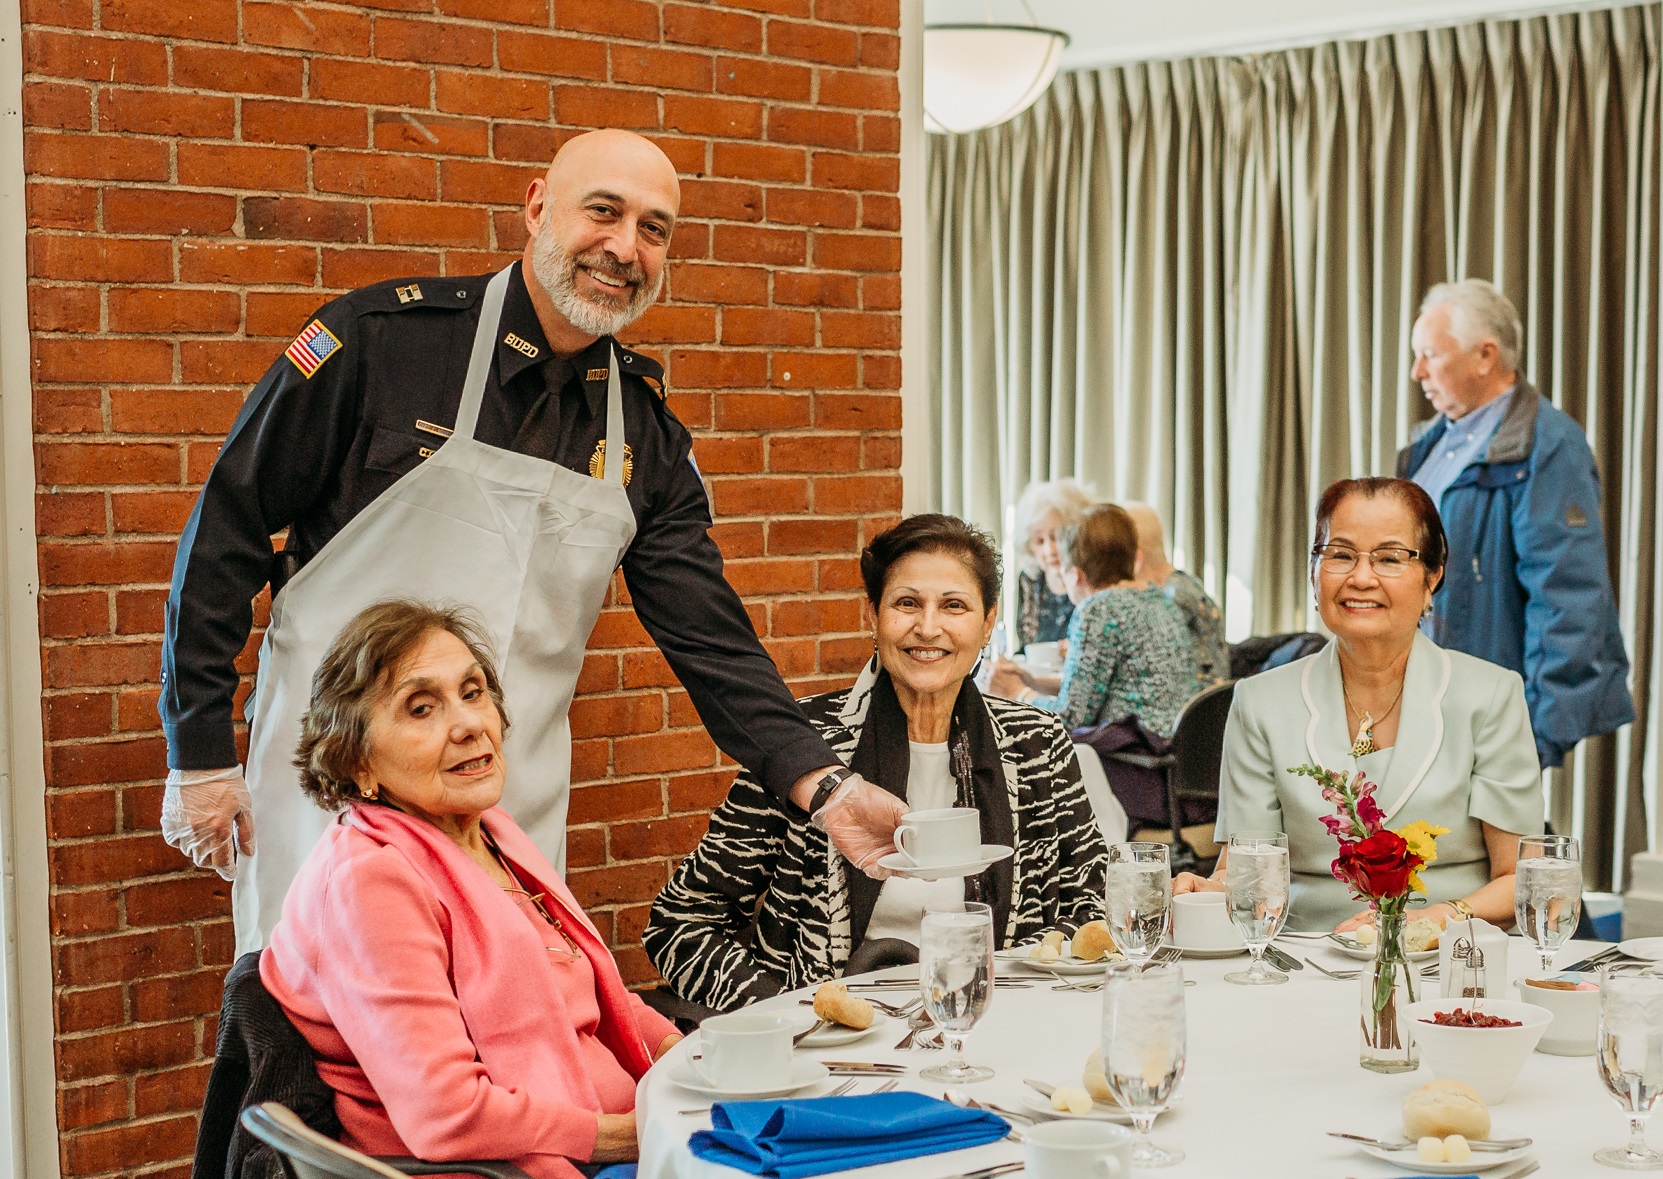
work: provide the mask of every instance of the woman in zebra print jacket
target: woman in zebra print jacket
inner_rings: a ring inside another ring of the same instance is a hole
[[[994,625],[999,586],[999,562],[986,535],[952,516],[914,516],[875,538],[862,555],[862,571],[875,622],[876,654],[851,688],[801,700],[804,713],[847,765],[917,809],[960,805],[980,811],[983,843],[1014,846],[1016,854],[975,876],[936,882],[873,879],[852,868],[802,811],[788,810],[763,786],[741,772],[707,832],[655,901],[642,941],[654,964],[678,995],[714,1009],[727,1010],[840,975],[857,947],[915,950],[922,912],[972,899],[993,905],[996,941],[1006,947],[1054,928],[1069,930],[1101,916],[1106,850],[1080,779],[1073,744],[1055,714],[980,693],[969,677]]]

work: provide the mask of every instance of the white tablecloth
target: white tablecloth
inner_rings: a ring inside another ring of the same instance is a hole
[[[1308,966],[1283,986],[1250,988],[1227,984],[1222,976],[1247,962],[1240,958],[1184,962],[1185,974],[1198,982],[1187,993],[1188,1064],[1176,1107],[1156,1122],[1155,1141],[1184,1150],[1185,1162],[1157,1173],[1177,1179],[1273,1176],[1277,1179],[1367,1179],[1408,1174],[1324,1135],[1329,1129],[1401,1137],[1400,1104],[1406,1092],[1432,1079],[1429,1069],[1388,1077],[1358,1066],[1359,983],[1332,981]],[[967,1038],[967,1059],[996,1069],[995,1078],[965,1088],[979,1099],[1019,1109],[1026,1077],[1078,1085],[1082,1064],[1100,1037],[1100,995],[1054,991],[1046,977],[1032,990],[998,990],[981,1026]],[[1565,1058],[1533,1053],[1505,1104],[1492,1108],[1494,1137],[1533,1137],[1542,1179],[1619,1174],[1592,1162],[1593,1150],[1626,1141],[1627,1122],[1598,1079],[1593,1057]],[[641,1141],[640,1179],[733,1179],[740,1172],[697,1160],[686,1147],[691,1132],[710,1126],[707,1118],[680,1115],[679,1109],[709,1105],[709,1099],[673,1084],[666,1074],[688,1048],[682,1044],[642,1080],[637,1096]],[[1021,1157],[1021,1146],[1006,1142],[849,1172],[862,1179],[939,1179]],[[901,1033],[885,1031],[851,1045],[817,1052],[819,1058],[904,1063],[911,1069],[901,1086],[939,1096],[943,1087],[918,1080],[917,1071],[941,1059],[940,1051],[892,1051]],[[1304,940],[1279,943],[1297,958],[1309,956],[1334,969],[1359,965],[1340,954]],[[1540,965],[1534,951],[1516,936],[1511,941],[1510,980]],[[1601,947],[1588,942],[1565,948],[1558,961],[1568,965]],[[1421,998],[1438,994],[1436,980],[1427,980]],[[855,1092],[870,1092],[879,1079],[864,1079]],[[1001,977],[1034,976],[1001,966]],[[798,994],[769,1001],[795,1006]],[[800,1096],[824,1092],[836,1077]]]

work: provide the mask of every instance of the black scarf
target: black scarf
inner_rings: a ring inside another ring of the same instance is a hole
[[[997,742],[983,698],[971,678],[963,680],[950,722],[948,742],[957,790],[956,806],[975,808],[980,814],[982,843],[1014,846],[1014,824]],[[850,765],[858,774],[905,802],[911,755],[905,716],[888,673],[880,668],[870,692],[864,723]],[[1002,948],[1013,892],[1013,858],[1005,858],[977,876],[965,878],[965,900],[986,902],[992,906],[996,948]],[[860,947],[882,884],[850,866],[846,871],[850,901],[851,948]]]

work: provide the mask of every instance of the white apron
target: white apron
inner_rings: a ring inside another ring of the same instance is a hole
[[[293,760],[314,671],[337,634],[364,606],[393,597],[465,604],[481,618],[494,644],[511,726],[503,750],[508,774],[502,803],[556,867],[563,871],[570,772],[569,711],[589,635],[607,594],[610,580],[635,532],[635,520],[623,486],[624,428],[617,353],[609,365],[604,471],[598,480],[541,458],[488,446],[473,438],[510,272],[503,270],[487,286],[453,436],[353,518],[276,596],[262,646],[246,773],[253,800],[257,852],[240,871],[232,893],[238,954],[262,948],[279,916],[288,887],[332,817],[301,793]]]

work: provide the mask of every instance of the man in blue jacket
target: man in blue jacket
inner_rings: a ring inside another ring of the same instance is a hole
[[[1635,717],[1626,679],[1629,667],[1612,591],[1600,515],[1598,472],[1583,430],[1518,374],[1521,328],[1514,306],[1489,281],[1469,279],[1432,288],[1413,328],[1414,376],[1437,413],[1398,455],[1397,474],[1421,485],[1439,507],[1450,546],[1442,592],[1435,598],[1429,633],[1437,643],[1513,669],[1522,675],[1541,766],[1556,767],[1582,738],[1611,731]]]

